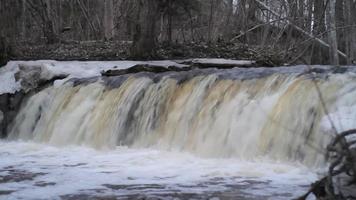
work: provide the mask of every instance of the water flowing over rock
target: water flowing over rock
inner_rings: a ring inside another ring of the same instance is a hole
[[[252,159],[258,157],[268,157],[275,160],[298,161],[310,166],[318,166],[325,163],[324,156],[320,152],[327,144],[330,138],[330,129],[325,121],[325,114],[311,78],[315,76],[323,95],[324,100],[332,113],[343,107],[355,108],[356,102],[352,98],[356,95],[355,68],[351,67],[339,73],[330,67],[314,67],[311,75],[308,67],[304,66],[297,67],[234,69],[223,70],[219,69],[196,69],[192,71],[153,73],[146,72],[116,76],[81,79],[72,79],[63,85],[47,88],[32,96],[24,103],[13,124],[8,136],[11,139],[31,140],[56,145],[86,145],[98,148],[112,148],[119,145],[142,148],[148,147],[169,150],[187,151],[203,157]]]

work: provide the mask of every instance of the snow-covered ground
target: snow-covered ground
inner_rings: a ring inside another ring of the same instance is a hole
[[[256,63],[256,61],[246,60],[240,60],[222,59],[215,59],[207,58],[204,58],[200,59],[194,59],[193,58],[192,63],[198,64],[221,65],[239,66],[247,66],[252,65]]]
[[[5,66],[0,69],[0,94],[7,93],[13,93],[21,89],[20,83],[16,81],[14,77],[15,73],[19,71],[19,65],[25,66],[36,66],[41,67],[42,71],[41,78],[45,80],[48,80],[56,76],[68,76],[67,79],[72,78],[85,78],[90,77],[101,76],[101,71],[105,71],[111,69],[126,69],[134,66],[138,64],[148,64],[166,67],[170,66],[183,67],[187,65],[179,64],[173,61],[65,61],[43,60],[37,61],[11,61]]]
[[[300,195],[308,190],[308,185],[316,179],[316,174],[300,164],[271,162],[265,160],[245,161],[230,159],[204,159],[184,153],[160,151],[148,149],[130,149],[123,147],[119,147],[115,150],[107,151],[99,151],[84,147],[73,147],[59,148],[33,143],[11,142],[0,142],[0,192],[8,191],[8,195],[0,195],[0,199],[55,199],[61,196],[84,194],[95,197],[112,196],[120,197],[143,194],[147,196],[168,196],[176,194],[196,194],[203,198],[203,195],[212,194],[223,196],[224,192],[234,192],[234,198],[239,196],[248,199],[291,199]],[[6,181],[7,174],[13,178],[19,177],[17,181]]]

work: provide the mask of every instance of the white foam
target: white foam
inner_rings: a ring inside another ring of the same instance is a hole
[[[39,176],[33,180],[18,182],[0,183],[1,190],[12,190],[11,199],[53,199],[63,195],[85,193],[95,193],[100,189],[105,189],[96,195],[125,195],[155,192],[160,193],[168,193],[173,190],[198,194],[206,192],[226,190],[228,185],[242,186],[240,191],[254,197],[272,195],[276,199],[287,198],[283,194],[288,194],[294,197],[301,195],[307,190],[307,186],[317,178],[315,173],[300,165],[289,163],[275,163],[264,160],[263,162],[250,162],[228,159],[203,159],[184,153],[161,151],[146,149],[130,149],[123,147],[119,147],[115,150],[109,151],[98,151],[83,147],[75,147],[57,148],[33,143],[11,142],[0,142],[0,170],[12,166],[17,170],[22,170],[34,173],[45,173],[45,175]],[[153,184],[162,185],[165,189],[156,190],[132,189],[111,190],[103,186],[103,184],[122,185],[140,185]],[[57,184],[43,187],[34,186],[37,182],[53,183]],[[218,182],[212,182],[215,178],[219,178]],[[254,184],[249,185],[252,180]],[[242,187],[247,185],[250,187]]]
[[[322,131],[333,133],[333,125],[338,133],[356,128],[356,84],[354,81],[354,76],[350,75],[349,77],[336,76],[332,78],[337,80],[343,87],[340,88],[335,95],[337,99],[333,105],[328,108],[328,115],[324,116],[321,121],[321,125]],[[356,140],[356,136],[353,136],[348,139]]]
[[[4,93],[13,93],[20,89],[20,83],[15,80],[14,74],[19,70],[17,65],[13,62],[9,62],[5,67],[1,68],[0,69],[0,95]]]

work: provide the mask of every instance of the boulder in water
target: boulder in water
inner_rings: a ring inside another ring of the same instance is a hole
[[[0,134],[2,131],[1,132],[2,129],[2,124],[4,117],[4,115],[2,111],[0,109]],[[1,133],[0,135],[2,135]]]
[[[4,94],[0,95],[0,137],[6,137],[7,133],[7,129],[14,119],[16,117],[17,113],[21,106],[21,104],[25,96],[25,94],[21,92],[18,92],[14,94]]]

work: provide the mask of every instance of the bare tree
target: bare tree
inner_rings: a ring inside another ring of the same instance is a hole
[[[145,0],[135,0],[137,7],[136,22],[134,30],[135,32],[133,36],[133,43],[131,49],[131,56],[134,58],[148,58],[155,57],[156,52],[156,21],[158,16],[159,6],[159,1]]]
[[[336,13],[335,15],[336,9],[336,0],[329,0],[329,7],[328,5],[329,10],[328,15],[329,35],[330,49],[329,47],[330,53],[330,63],[334,65],[339,65],[338,45],[337,39],[336,26]]]
[[[113,0],[104,0],[104,31],[105,39],[111,39],[114,35],[114,15],[113,6],[114,8]]]

